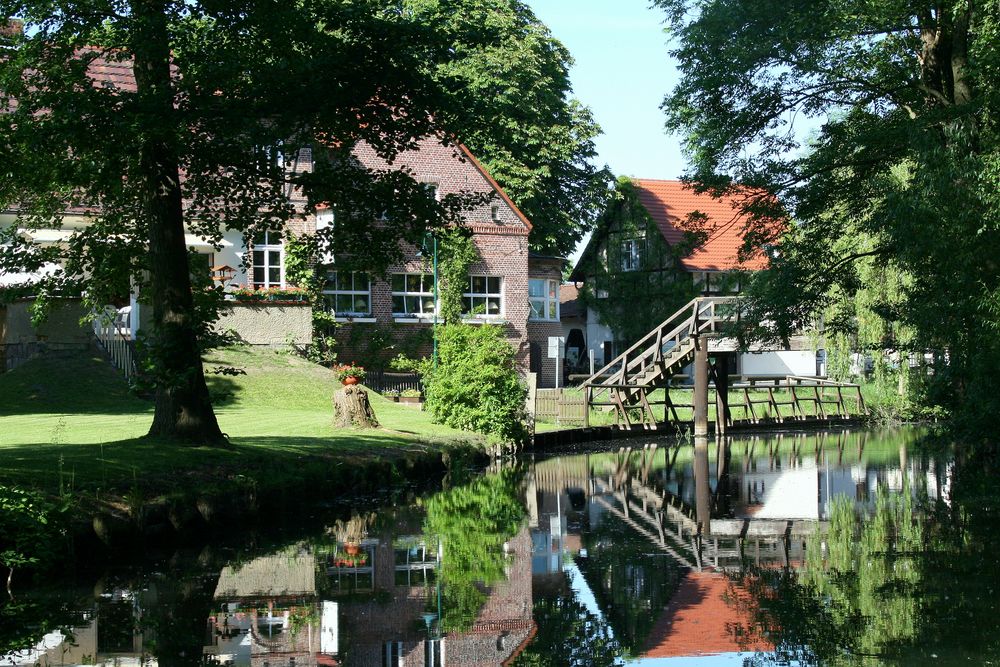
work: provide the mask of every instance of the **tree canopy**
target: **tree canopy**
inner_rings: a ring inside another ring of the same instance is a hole
[[[461,12],[453,12],[448,6],[425,0],[411,0],[414,6],[429,6],[433,22],[441,21],[454,48],[454,57],[439,65],[437,72],[454,96],[452,106],[462,117],[460,139],[468,145],[533,224],[530,242],[533,250],[568,255],[594,223],[610,186],[610,170],[596,167],[594,139],[601,132],[589,109],[572,97],[569,70],[574,61],[568,51],[521,0],[464,0]]]
[[[936,350],[943,362],[934,377],[947,390],[940,395],[953,407],[973,396],[993,401],[1000,358],[996,335],[1000,273],[995,258],[1000,247],[1000,144],[996,125],[1000,106],[1000,5],[994,0],[955,0],[939,3],[896,1],[863,4],[823,1],[657,0],[665,11],[683,78],[664,103],[668,128],[682,133],[692,166],[689,176],[717,192],[747,185],[774,196],[772,206],[763,198],[749,203],[748,244],[772,248],[772,269],[758,277],[750,293],[755,338],[783,338],[834,304],[844,316],[829,323],[856,335],[870,323],[882,333],[860,333],[874,347],[918,354]],[[765,223],[768,215],[788,212],[795,222],[784,235]],[[864,307],[856,313],[846,312],[860,290],[867,290]]]

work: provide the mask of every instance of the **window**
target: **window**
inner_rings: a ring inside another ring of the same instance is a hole
[[[403,663],[402,641],[390,641],[384,643],[383,660],[383,667],[401,667]]]
[[[463,294],[463,314],[477,316],[502,316],[502,301],[501,297],[502,287],[502,279],[499,277],[471,276],[469,282],[469,290]]]
[[[529,279],[529,299],[531,310],[531,319],[538,320],[559,320],[559,284],[557,280],[549,279]]]
[[[621,247],[621,265],[622,271],[635,271],[639,269],[640,261],[640,245],[641,241],[638,239],[630,239],[622,242]]]
[[[404,317],[433,316],[435,309],[433,275],[422,273],[408,273],[406,274],[392,274],[392,283],[393,315]]]
[[[323,292],[323,296],[327,311],[342,316],[365,316],[371,314],[371,282],[368,274],[361,272],[328,271],[326,284]]]
[[[692,275],[694,287],[704,294],[738,293],[740,290],[740,282],[737,276],[723,272],[694,272]]]
[[[252,245],[252,280],[254,289],[263,289],[271,287],[284,287],[283,248],[280,232],[270,231],[265,231],[254,238]]]
[[[425,658],[424,663],[425,667],[440,667],[444,664],[443,657],[443,639],[427,639],[425,642]]]

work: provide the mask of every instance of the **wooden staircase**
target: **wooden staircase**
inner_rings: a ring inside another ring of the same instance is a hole
[[[656,429],[658,421],[652,409],[650,394],[657,389],[666,386],[672,377],[693,360],[698,338],[702,336],[717,336],[725,324],[733,322],[738,318],[737,297],[700,297],[691,301],[585,381],[583,385],[588,406],[615,410],[618,423],[630,428],[639,424],[648,429]],[[676,410],[669,398],[669,392],[665,392],[663,412],[672,411],[676,422]]]

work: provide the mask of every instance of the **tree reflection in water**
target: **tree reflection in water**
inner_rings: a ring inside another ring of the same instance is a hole
[[[982,455],[975,464],[956,466],[951,504],[939,499],[933,506],[904,479],[903,492],[895,496],[880,488],[871,516],[857,516],[853,502],[844,496],[834,499],[829,527],[822,540],[809,540],[802,570],[797,574],[784,570],[749,567],[735,576],[752,592],[751,611],[754,619],[774,641],[777,650],[750,658],[746,663],[758,665],[781,664],[865,665],[942,663],[960,660],[983,664],[1000,656],[1000,640],[995,633],[996,592],[1000,586],[1000,570],[995,563],[1000,525],[996,511],[995,458]]]

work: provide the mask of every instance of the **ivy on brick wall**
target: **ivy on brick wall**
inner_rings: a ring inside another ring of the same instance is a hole
[[[438,243],[439,281],[439,304],[441,317],[446,324],[461,322],[463,305],[463,295],[468,284],[470,267],[480,258],[468,230],[464,228],[452,228],[440,233]]]

